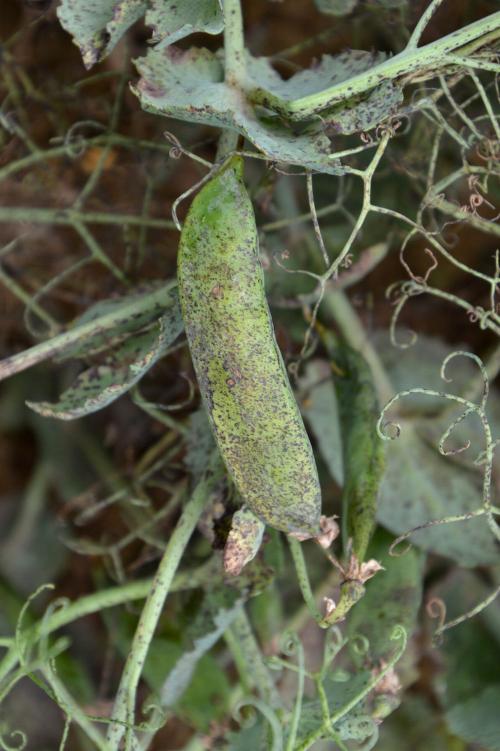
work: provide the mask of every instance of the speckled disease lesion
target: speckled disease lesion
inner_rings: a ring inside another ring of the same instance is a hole
[[[298,409],[275,338],[273,326],[264,291],[264,277],[258,254],[258,241],[253,209],[242,179],[242,159],[235,157],[202,189],[193,202],[181,236],[178,264],[180,298],[187,335],[200,388],[220,451],[240,493],[252,511],[266,523],[283,531],[314,535],[318,532],[321,502],[319,485],[313,452]]]

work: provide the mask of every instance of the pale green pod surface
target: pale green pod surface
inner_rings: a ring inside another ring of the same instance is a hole
[[[264,277],[258,254],[258,239],[253,209],[244,184],[242,158],[234,157],[199,192],[192,203],[181,236],[178,260],[178,277],[181,306],[193,362],[201,391],[219,449],[227,467],[244,501],[262,521],[282,531],[308,536],[318,534],[321,502],[320,489],[313,453],[276,341],[271,317],[264,290]]]

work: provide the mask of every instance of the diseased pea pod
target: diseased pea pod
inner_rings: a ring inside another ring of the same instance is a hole
[[[252,205],[243,181],[243,163],[241,157],[231,157],[195,197],[182,230],[178,258],[178,276],[181,307],[192,358],[200,389],[219,450],[241,496],[253,513],[270,526],[300,536],[312,536],[318,533],[321,501],[317,471],[311,446],[276,341],[271,317],[264,290],[264,277],[258,254],[258,237]]]

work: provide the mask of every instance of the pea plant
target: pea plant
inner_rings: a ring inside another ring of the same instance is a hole
[[[8,434],[30,434],[32,460],[24,496],[5,495],[6,523],[0,547],[0,749],[225,750],[499,749],[500,535],[497,490],[500,401],[492,385],[500,367],[499,249],[500,15],[487,1],[456,20],[448,0],[315,0],[306,11],[317,19],[311,36],[261,56],[254,17],[261,5],[284,26],[302,3],[228,0],[60,0],[56,8],[36,12],[0,44],[0,178],[0,280],[5,292],[5,356],[0,361],[0,416]],[[81,53],[70,66],[79,76],[45,75],[26,63],[26,38],[45,46],[44,29],[52,28],[68,60]],[[23,708],[28,698],[52,717],[53,734],[40,741],[40,725]]]

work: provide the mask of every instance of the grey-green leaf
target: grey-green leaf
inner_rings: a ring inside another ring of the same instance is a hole
[[[153,43],[157,43],[159,49],[174,43],[192,33],[197,32],[205,32],[211,34],[217,34],[222,32],[224,25],[220,4],[218,0],[181,0],[151,0],[151,5],[146,14],[145,23],[153,28]]]
[[[387,660],[394,652],[395,642],[390,638],[395,625],[401,625],[409,637],[414,630],[422,595],[422,557],[414,548],[400,558],[389,556],[388,549],[393,538],[384,531],[378,530],[369,549],[369,555],[382,563],[385,570],[379,571],[375,577],[367,582],[365,595],[352,611],[347,623],[347,632],[350,637],[360,634],[369,640],[369,656],[372,661]]]
[[[155,49],[148,52],[147,56],[136,61],[141,78],[135,90],[144,109],[153,113],[165,115],[189,122],[198,122],[234,130],[242,134],[271,160],[286,164],[299,164],[304,167],[332,174],[342,174],[343,170],[339,163],[330,157],[331,148],[329,139],[321,130],[299,134],[286,127],[277,116],[259,117],[256,109],[248,103],[238,89],[225,83],[222,57],[205,49],[192,48],[184,51],[172,47],[161,51]],[[266,58],[254,58],[247,54],[246,61],[248,78],[258,87],[278,89],[289,82],[283,82]]]
[[[81,373],[70,388],[64,391],[57,403],[41,402],[27,402],[28,406],[43,416],[67,420],[75,419],[87,415],[105,407],[132,388],[143,376],[166,352],[168,348],[182,330],[182,322],[180,316],[173,322],[170,316],[164,316],[149,330],[141,334],[131,337],[117,349],[104,365],[95,366]]]
[[[199,661],[214,645],[233,621],[242,605],[243,598],[239,598],[231,591],[229,601],[217,607],[217,599],[220,599],[220,591],[216,590],[205,595],[205,602],[202,614],[204,618],[203,627],[192,640],[192,647],[184,652],[168,675],[161,688],[160,694],[162,707],[171,707],[176,704],[190,683],[194,672]]]
[[[466,701],[455,706],[446,713],[446,719],[451,730],[457,735],[471,743],[477,744],[489,751],[500,751],[500,724],[499,719],[500,697],[500,683],[489,686],[479,693]]]
[[[383,526],[397,534],[402,534],[416,526],[429,521],[466,513],[476,510],[481,504],[481,494],[480,479],[475,472],[457,465],[421,439],[412,422],[401,422],[401,435],[387,447],[387,468],[381,488],[378,507],[378,519]],[[415,533],[411,541],[422,548],[451,558],[467,568],[498,562],[498,547],[484,517],[477,517],[465,521],[434,526]]]
[[[144,14],[148,4],[147,0],[62,0],[57,11],[61,24],[73,37],[75,44],[79,47],[86,68],[90,68],[109,54],[128,28]]]
[[[86,357],[114,347],[133,333],[152,323],[163,315],[171,315],[173,327],[180,315],[177,287],[162,286],[141,288],[122,296],[98,301],[72,322],[72,329],[85,327],[92,322],[96,323],[90,337],[86,336],[57,352],[57,359],[61,361],[71,358]]]

